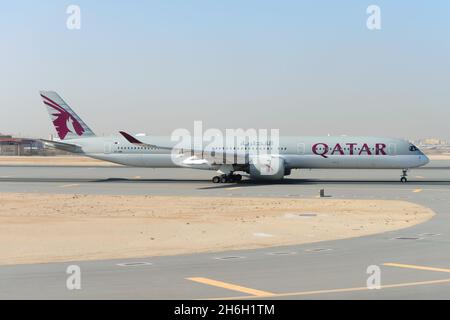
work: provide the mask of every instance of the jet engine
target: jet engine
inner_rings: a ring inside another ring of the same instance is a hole
[[[262,156],[256,156],[250,159],[249,168],[249,172],[251,179],[268,180],[282,180],[286,174],[290,174],[290,170],[286,169],[285,160],[277,156],[267,155]]]

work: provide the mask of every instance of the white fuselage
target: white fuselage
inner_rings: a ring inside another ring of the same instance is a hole
[[[221,144],[210,144],[197,151],[180,152],[180,148],[187,150],[192,149],[190,145],[181,146],[167,137],[139,137],[139,139],[147,144],[168,147],[163,149],[134,145],[119,135],[110,137],[94,137],[70,140],[71,144],[78,145],[85,155],[94,158],[130,166],[158,168],[187,167],[216,170],[225,164],[233,165],[235,159],[256,156],[260,153],[272,155],[283,159],[288,169],[313,168],[381,169],[405,169],[419,167],[428,163],[429,159],[417,148],[407,141],[399,139],[368,137],[352,137],[348,136],[336,137],[281,137],[277,148],[273,151],[272,146],[260,146],[251,143],[231,146],[225,146]],[[174,162],[174,156],[182,159]],[[184,156],[178,154],[183,152]]]

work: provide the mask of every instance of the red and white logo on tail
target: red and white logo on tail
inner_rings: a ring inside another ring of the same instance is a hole
[[[50,116],[58,135],[61,140],[70,139],[75,139],[80,137],[95,136],[95,135],[92,131],[64,101],[56,92],[50,91],[43,91],[39,93],[43,99],[44,104],[46,105]]]

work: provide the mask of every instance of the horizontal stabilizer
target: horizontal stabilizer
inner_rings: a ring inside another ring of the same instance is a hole
[[[56,149],[73,153],[82,153],[82,149],[80,146],[72,144],[62,142],[54,141],[50,140],[40,139],[45,146],[48,147]]]

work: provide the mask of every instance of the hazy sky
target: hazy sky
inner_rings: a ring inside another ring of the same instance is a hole
[[[376,135],[417,138],[434,136],[450,139],[450,0],[424,1],[381,1],[343,0],[339,1],[221,0],[95,1],[17,0],[3,1],[0,7],[0,132],[44,138],[54,132],[38,93],[42,89],[58,91],[97,134],[108,134],[123,130],[169,135],[176,128],[192,129],[194,120],[203,120],[206,127],[227,128],[279,128],[282,135],[314,135],[339,134]],[[372,32],[366,28],[367,8],[371,3],[381,7],[382,30]],[[68,30],[66,9],[71,3],[81,7],[81,30]]]

